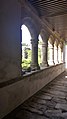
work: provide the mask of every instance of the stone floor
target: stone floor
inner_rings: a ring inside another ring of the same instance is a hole
[[[46,86],[43,88],[33,96],[22,104],[11,113],[7,116],[4,118],[2,119],[67,119],[67,75],[66,77],[67,73],[67,72],[62,73],[60,76],[59,76],[56,78]]]

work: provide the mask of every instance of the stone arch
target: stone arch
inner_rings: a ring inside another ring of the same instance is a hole
[[[38,68],[39,68],[38,65],[38,41],[39,29],[37,29],[37,26],[34,20],[30,17],[27,17],[23,18],[23,19],[21,23],[21,25],[25,25],[29,30],[32,38],[31,41],[32,50],[31,63],[31,69],[34,70]]]
[[[46,29],[42,28],[40,34],[42,38],[42,45],[41,54],[41,58],[42,64],[41,62],[41,67],[45,67],[48,66],[47,57],[48,59],[47,53],[48,55],[48,45],[49,33]]]
[[[50,35],[49,38],[49,40],[48,40],[51,45],[55,44],[54,43],[54,39],[52,35]]]
[[[33,19],[29,17],[26,17],[22,20],[21,25],[23,25],[24,24],[29,30],[31,34],[32,39],[37,39],[39,33],[39,29],[38,31],[37,26]]]
[[[59,40],[55,39],[54,43],[57,48],[58,45],[58,41]]]
[[[43,43],[44,42],[46,42],[49,38],[49,32],[47,30],[41,29],[40,35],[41,35]]]

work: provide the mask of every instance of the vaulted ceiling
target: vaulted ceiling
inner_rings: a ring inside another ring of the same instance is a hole
[[[47,20],[51,25],[53,29],[57,31],[60,35],[62,37],[66,40],[67,40],[67,0],[28,0],[28,3],[29,1],[31,5],[36,9],[38,13],[40,18],[43,18]]]

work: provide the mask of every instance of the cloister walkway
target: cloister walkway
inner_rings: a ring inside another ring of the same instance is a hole
[[[17,108],[14,111],[4,118],[5,119],[67,119],[67,71],[65,71],[46,86],[43,88],[33,96],[26,101]]]

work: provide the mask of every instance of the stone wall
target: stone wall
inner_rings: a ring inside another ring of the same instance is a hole
[[[32,12],[31,8],[27,7],[26,2],[23,6],[19,0],[5,0],[7,1],[2,0],[0,3],[0,82],[2,82],[13,79],[13,78],[20,77],[21,75],[21,70],[22,72],[21,65],[22,60],[21,55],[21,50],[22,52],[21,45],[22,40],[21,35],[22,35],[21,32],[21,25],[24,24],[29,26],[30,28],[31,33],[32,31],[31,35],[32,34],[34,33],[35,36],[36,32],[38,34],[40,32],[41,24],[39,25],[40,21],[39,23],[38,16],[36,19],[35,15],[36,17],[35,12],[33,15],[33,10]],[[21,1],[25,2],[23,0]]]
[[[5,0],[7,1],[2,0],[0,3],[0,82],[1,82],[12,79],[12,78],[19,77],[21,74],[21,56],[20,43],[21,45],[20,39],[22,38],[20,38],[21,22],[21,7],[20,3],[16,0]]]
[[[64,64],[60,64],[53,66],[37,71],[33,72],[30,74],[28,74],[24,76],[20,79],[15,80],[15,82],[11,81],[10,82],[8,81],[3,85],[4,84],[0,84],[0,118],[4,117],[4,116],[10,112],[22,103],[34,94],[43,87],[51,81],[56,77],[63,72],[64,72],[65,68],[64,69]]]

